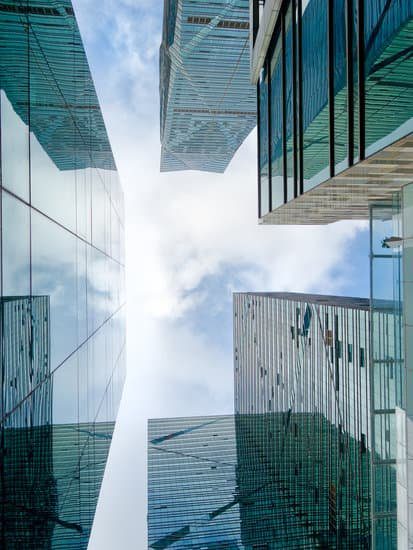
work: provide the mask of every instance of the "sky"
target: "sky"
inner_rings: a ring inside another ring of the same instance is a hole
[[[163,2],[150,0],[73,0],[75,10],[125,194],[126,217],[127,307],[127,378],[88,550],[142,550],[146,548],[146,424],[148,418],[232,413],[233,409],[232,291],[295,291],[365,296],[368,292],[368,231],[365,222],[342,222],[322,227],[293,227],[259,226],[257,221],[256,132],[252,132],[236,154],[225,174],[192,172],[160,173],[158,54],[161,36]]]

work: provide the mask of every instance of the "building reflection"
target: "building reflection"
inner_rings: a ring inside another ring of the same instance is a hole
[[[2,355],[3,359],[2,378],[1,465],[1,540],[3,548],[50,548],[57,510],[57,493],[53,465],[52,386],[50,371],[49,296],[30,297],[10,297],[1,299]]]
[[[88,543],[124,380],[125,338],[123,312],[124,301],[123,194],[79,30],[70,0],[9,0],[0,3],[0,117],[1,333],[1,471],[0,549],[86,548]]]
[[[289,548],[370,548],[370,496],[369,479],[370,453],[362,440],[358,440],[339,429],[322,414],[290,413],[245,414],[236,415],[235,422],[237,449],[237,488],[239,492],[241,537],[244,547]]]
[[[2,324],[3,368],[1,442],[1,547],[9,549],[46,549],[54,547],[86,547],[89,536],[115,422],[53,424],[53,378],[50,371],[50,355],[49,296],[28,297],[4,298],[1,302]]]
[[[293,549],[300,548],[369,549],[371,533],[370,508],[371,503],[370,476],[371,453],[367,448],[365,439],[355,437],[330,421],[323,414],[274,412],[261,414],[241,414],[224,416],[158,419],[148,421],[148,521],[149,547],[155,549],[173,548],[178,549]]]

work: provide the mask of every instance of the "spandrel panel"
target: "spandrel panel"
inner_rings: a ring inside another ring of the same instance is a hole
[[[20,201],[3,191],[2,194],[2,235],[3,257],[3,296],[28,296],[30,293],[30,229],[29,208]]]
[[[53,368],[66,358],[80,343],[80,338],[85,336],[86,296],[84,252],[82,253],[83,243],[79,243],[78,239],[66,230],[36,212],[32,212],[32,278],[33,294],[49,295],[50,299],[51,321],[50,325],[51,337],[51,360]]]

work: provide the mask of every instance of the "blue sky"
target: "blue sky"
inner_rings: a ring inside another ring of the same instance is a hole
[[[128,322],[128,375],[89,550],[146,549],[146,421],[148,417],[198,415],[232,412],[232,292],[236,290],[302,291],[363,296],[368,295],[368,257],[367,226],[362,223],[341,223],[323,227],[259,227],[256,218],[256,132],[247,139],[224,175],[189,172],[159,174],[158,48],[160,43],[163,2],[147,0],[74,0],[74,6],[123,185],[126,201]]]

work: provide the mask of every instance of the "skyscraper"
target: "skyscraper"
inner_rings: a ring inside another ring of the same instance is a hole
[[[256,124],[256,91],[249,78],[249,0],[221,0],[210,3],[185,0],[164,0],[163,36],[160,51],[160,118],[162,150],[161,155],[161,171],[182,170],[200,170],[223,173],[238,148]]]
[[[376,299],[374,311],[370,307],[370,300],[288,293],[247,293],[234,295],[235,412],[241,414],[267,414],[273,411],[284,416],[274,457],[288,471],[295,468],[307,495],[310,490],[316,500],[312,502],[315,510],[333,501],[336,519],[330,536],[336,535],[335,544],[341,539],[344,548],[360,547],[397,548],[396,408],[403,383],[403,365],[397,343],[400,337],[401,314],[394,306],[394,300]],[[284,451],[292,445],[296,449],[291,458],[291,452]]]
[[[1,265],[1,471],[0,546],[7,548],[86,548],[88,541],[124,379],[124,345],[123,308],[124,302],[123,195],[72,5],[69,0],[8,0],[0,5]]]

